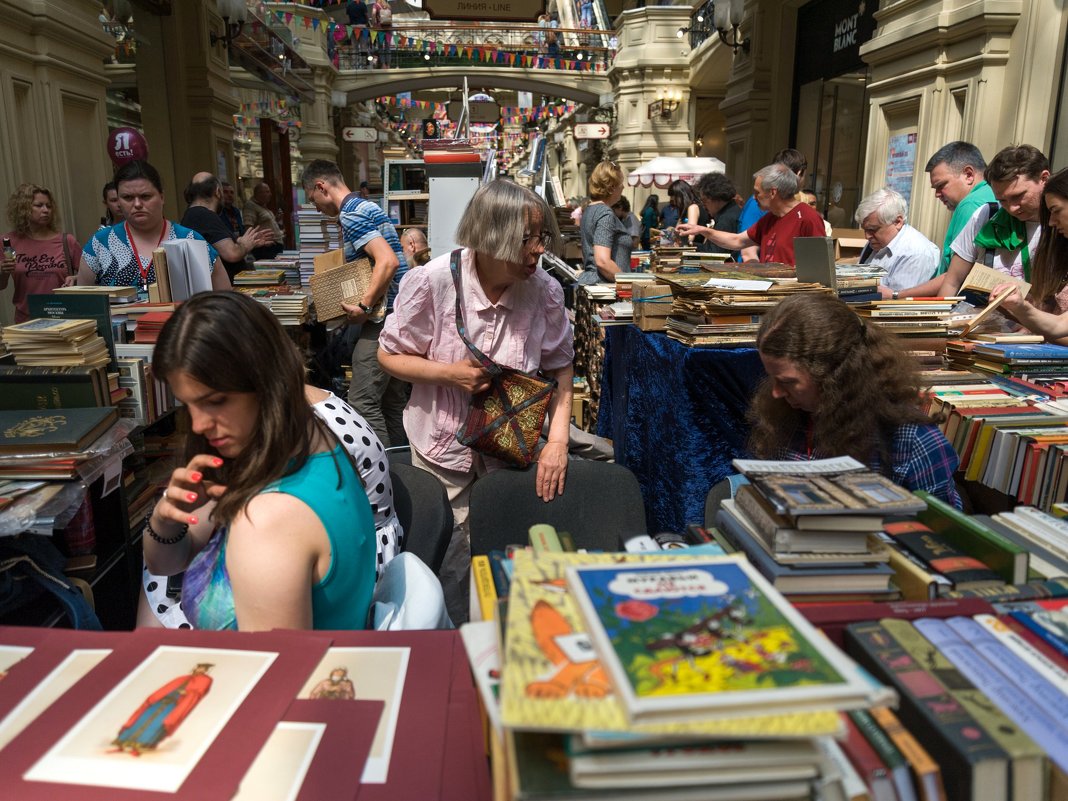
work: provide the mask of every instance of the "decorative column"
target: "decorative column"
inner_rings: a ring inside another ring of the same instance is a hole
[[[628,173],[657,156],[685,157],[692,155],[693,132],[691,126],[689,72],[689,38],[677,36],[679,30],[689,26],[690,6],[653,6],[627,10],[618,18],[620,50],[607,74],[615,96],[616,112],[616,129],[611,151],[624,173]],[[642,202],[647,191],[639,189]]]

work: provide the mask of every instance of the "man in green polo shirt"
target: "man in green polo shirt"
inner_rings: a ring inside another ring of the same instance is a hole
[[[987,165],[979,149],[968,142],[954,141],[940,148],[928,161],[925,168],[937,197],[952,213],[944,240],[940,262],[935,275],[939,276],[945,273],[952,257],[951,245],[979,206],[995,201],[994,193],[983,177]]]

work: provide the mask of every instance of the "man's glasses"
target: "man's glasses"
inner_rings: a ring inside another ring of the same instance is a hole
[[[553,235],[548,232],[543,232],[543,233],[536,235],[531,234],[526,236],[521,240],[524,247],[529,247],[536,242],[540,242],[543,249],[549,249],[553,242]]]

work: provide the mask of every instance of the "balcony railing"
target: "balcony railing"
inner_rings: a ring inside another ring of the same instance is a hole
[[[393,27],[391,31],[363,31],[363,38],[347,37],[336,44],[339,70],[353,70],[375,68],[412,68],[434,66],[465,66],[490,64],[497,67],[536,68],[601,72],[606,69],[616,50],[598,45],[606,37],[614,37],[614,32],[583,29],[548,29],[535,26],[490,26],[460,23],[419,23]],[[555,49],[548,40],[550,30],[557,35]]]

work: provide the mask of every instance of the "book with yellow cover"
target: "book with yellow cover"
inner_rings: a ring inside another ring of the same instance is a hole
[[[471,585],[470,600],[470,619],[474,621],[483,620],[490,621],[494,620],[497,603],[497,596],[488,556],[482,554],[472,556],[470,578]]]
[[[514,572],[510,591],[501,685],[502,721],[505,726],[523,730],[562,731],[627,731],[651,734],[699,734],[738,737],[806,737],[838,733],[841,723],[834,712],[713,718],[706,720],[630,726],[621,702],[591,644],[582,616],[566,587],[565,571],[568,566],[600,564],[636,564],[662,561],[680,563],[685,559],[674,554],[592,554],[546,553],[535,559],[532,553],[521,550],[514,555]]]

